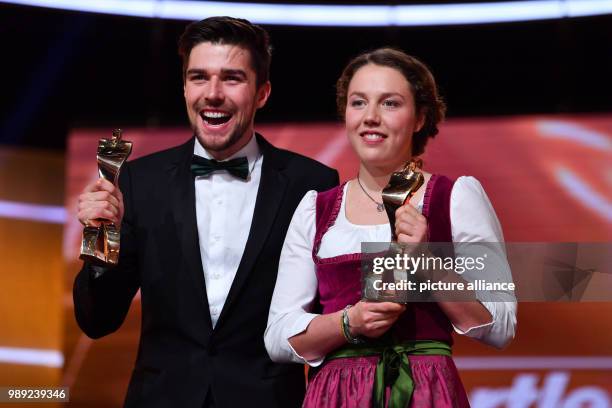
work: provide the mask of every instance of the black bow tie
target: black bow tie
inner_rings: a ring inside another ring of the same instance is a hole
[[[243,180],[247,180],[249,173],[247,157],[241,157],[226,161],[221,162],[213,159],[207,159],[200,156],[194,155],[192,159],[191,168],[192,173],[196,176],[206,176],[219,170],[225,170],[234,176]]]

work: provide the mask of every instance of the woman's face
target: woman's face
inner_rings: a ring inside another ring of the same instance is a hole
[[[363,164],[393,171],[400,167],[411,157],[412,134],[422,128],[423,117],[417,117],[412,90],[410,84],[400,71],[390,67],[368,64],[357,70],[349,83],[345,116],[345,124],[349,140]]]

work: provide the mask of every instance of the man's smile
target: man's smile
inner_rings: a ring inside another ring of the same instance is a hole
[[[232,114],[226,111],[219,110],[215,109],[204,109],[199,112],[200,116],[206,125],[215,126],[219,126],[224,124],[228,122],[231,118]]]

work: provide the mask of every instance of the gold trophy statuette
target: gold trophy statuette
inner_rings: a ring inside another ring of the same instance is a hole
[[[393,240],[396,240],[395,227],[395,214],[396,210],[408,201],[424,183],[424,177],[422,173],[419,169],[422,164],[422,160],[412,160],[407,162],[401,171],[392,173],[391,177],[388,184],[382,191],[382,199],[390,222]]]
[[[396,210],[407,202],[424,183],[424,177],[422,173],[419,169],[422,163],[420,160],[412,160],[404,165],[403,169],[392,174],[388,184],[382,191],[382,200],[390,222],[392,234],[392,241],[396,241],[395,226],[395,214]],[[374,284],[374,280],[380,280],[384,283],[399,283],[406,275],[405,271],[399,270],[385,270],[382,274],[377,276],[369,272],[365,272],[365,276],[363,278],[364,286],[362,291],[365,295],[365,299],[376,301],[386,301],[400,303],[406,303],[408,298],[406,290],[386,289],[375,289]],[[392,243],[388,256],[399,249]]]
[[[100,222],[100,226],[86,226],[83,231],[83,235],[80,254],[80,259],[86,260],[93,263],[109,266],[118,265],[120,242],[120,237],[119,226],[116,226],[111,222],[105,219],[96,219]],[[132,142],[121,140],[122,134],[121,129],[115,129],[111,139],[100,139],[98,144],[97,159],[99,177],[106,179],[117,186],[121,167],[125,162],[130,154],[132,149]]]

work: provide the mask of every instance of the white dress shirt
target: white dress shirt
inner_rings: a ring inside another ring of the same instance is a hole
[[[312,258],[312,250],[316,228],[316,191],[308,191],[298,206],[292,220],[282,249],[276,286],[273,296],[264,341],[269,354],[273,361],[307,363],[312,366],[320,365],[324,358],[313,361],[306,361],[292,349],[288,339],[304,331],[317,314],[311,313],[316,296],[318,283]],[[451,194],[450,216],[453,242],[503,242],[502,230],[491,204],[480,183],[474,177],[459,177],[454,184]],[[391,238],[390,224],[370,225],[358,225],[350,223],[345,214],[346,184],[344,188],[341,208],[335,222],[324,235],[317,255],[322,258],[361,252],[361,242],[389,242]],[[492,316],[492,322],[463,331],[454,327],[456,332],[495,346],[501,347],[514,337],[516,322],[516,299],[511,292],[495,293],[495,301],[484,301],[476,295]],[[501,261],[497,264],[504,265],[498,273],[503,281],[511,282],[511,273],[502,249],[496,255]],[[468,281],[478,277],[465,273],[461,276]],[[464,256],[460,248],[456,248],[456,256]],[[421,211],[423,204],[422,198],[416,209]]]
[[[195,177],[196,214],[199,244],[211,319],[214,328],[218,320],[235,276],[245,248],[251,226],[258,189],[260,182],[263,158],[254,135],[249,142],[239,151],[226,160],[246,156],[249,166],[250,174],[246,181],[233,176],[224,170],[215,172],[210,175]],[[196,138],[194,150],[194,154],[209,159],[214,159],[203,147]]]

